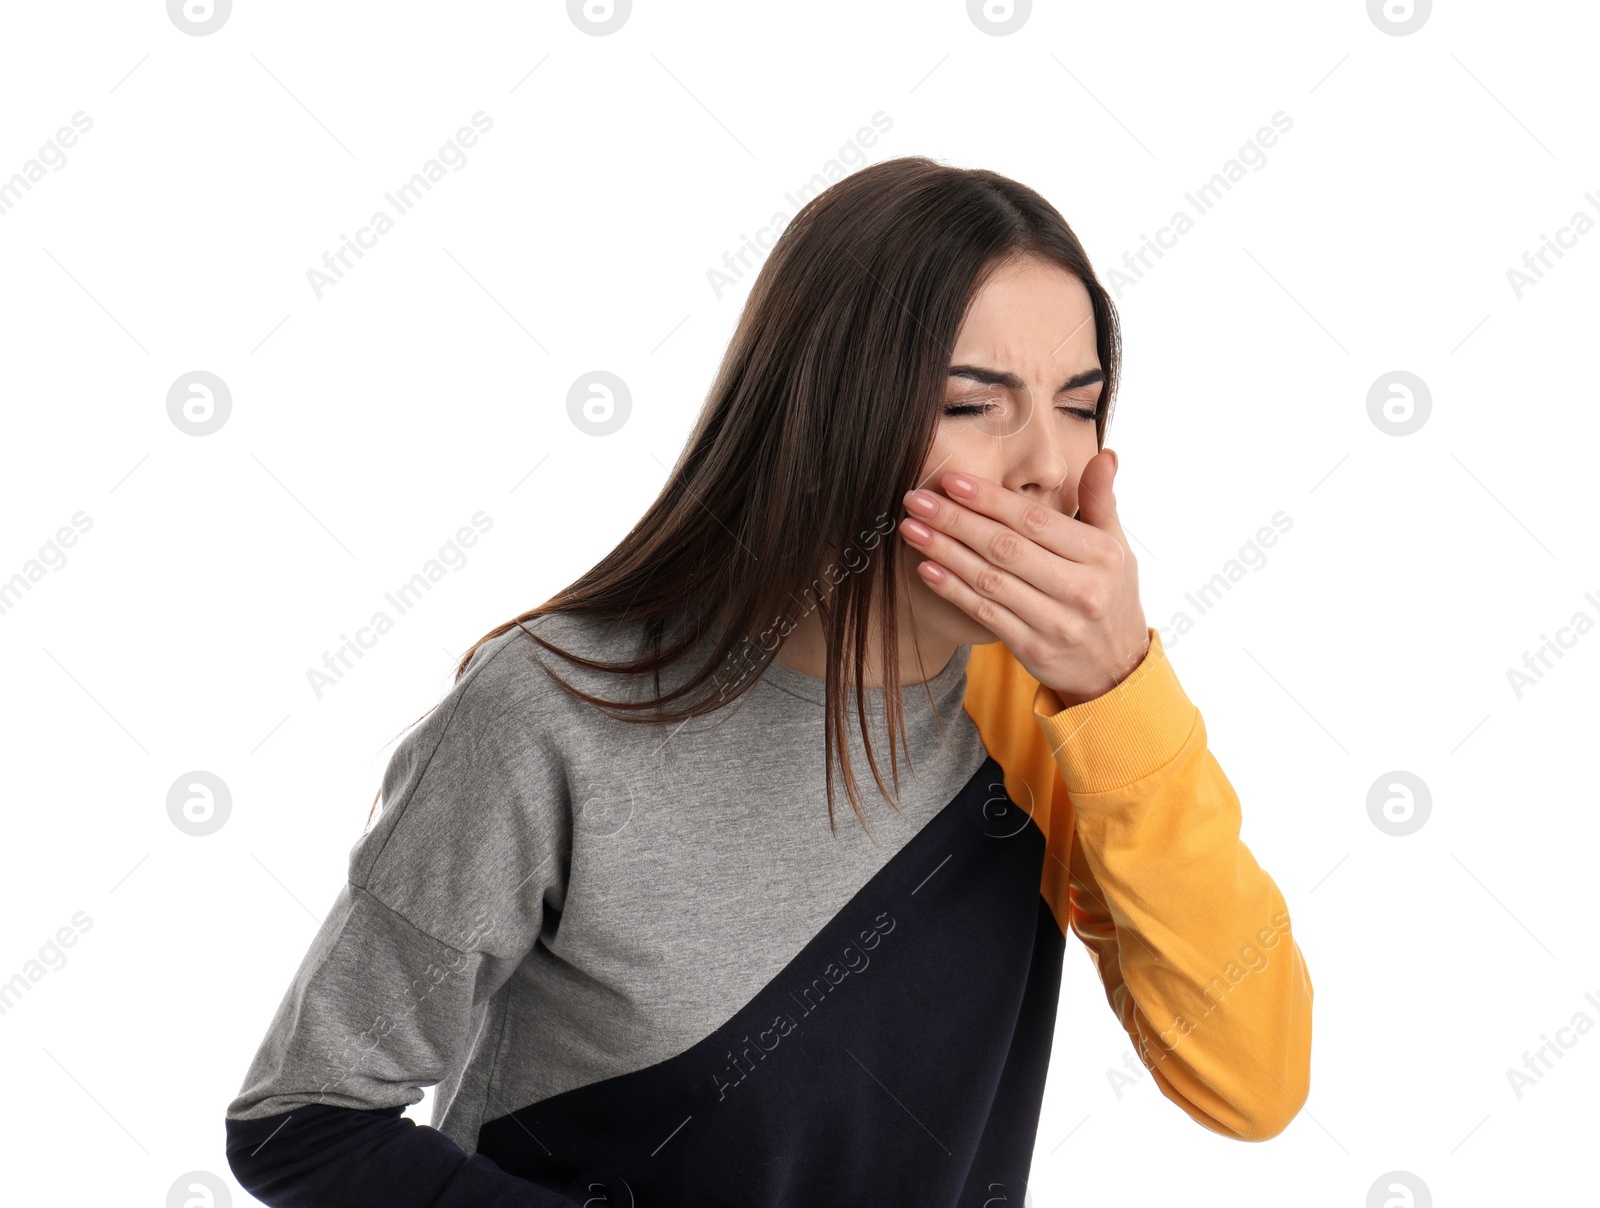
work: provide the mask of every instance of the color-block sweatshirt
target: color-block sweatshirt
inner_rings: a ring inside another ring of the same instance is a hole
[[[742,1208],[857,1204],[967,1207],[1022,1202],[1030,1175],[1069,929],[1089,950],[1111,1007],[1162,1092],[1202,1126],[1239,1139],[1262,1140],[1284,1129],[1308,1094],[1312,988],[1280,891],[1240,839],[1240,807],[1154,629],[1147,658],[1113,691],[1067,708],[1000,644],[961,648],[929,681],[902,687],[908,745],[897,746],[898,812],[876,788],[849,697],[847,741],[871,834],[859,825],[835,774],[836,832],[826,817],[823,681],[773,662],[750,691],[714,713],[672,726],[619,721],[560,690],[534,656],[589,693],[626,698],[650,686],[570,664],[515,629],[483,645],[438,708],[401,740],[383,775],[383,810],[351,850],[347,879],[294,977],[226,1117],[227,1157],[239,1182],[266,1205],[413,1208],[608,1204]],[[576,653],[610,659],[644,650],[630,625],[557,614],[529,623],[540,636]],[[869,720],[883,781],[894,792],[881,690],[871,691]],[[431,1128],[400,1114],[436,1085]]]

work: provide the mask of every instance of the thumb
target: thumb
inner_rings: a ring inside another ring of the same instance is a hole
[[[1114,482],[1117,471],[1117,456],[1111,449],[1102,449],[1086,463],[1078,484],[1080,519],[1091,526],[1105,530],[1125,540],[1118,516],[1114,491]]]

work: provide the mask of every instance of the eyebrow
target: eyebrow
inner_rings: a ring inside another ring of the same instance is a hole
[[[1014,374],[969,365],[955,365],[950,368],[948,376],[965,378],[986,385],[997,386],[1020,391],[1024,386],[1022,380]],[[1105,381],[1103,368],[1095,367],[1073,375],[1057,388],[1057,392],[1076,388]]]

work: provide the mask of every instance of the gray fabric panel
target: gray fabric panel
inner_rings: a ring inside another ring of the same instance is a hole
[[[848,899],[971,779],[986,754],[963,705],[967,646],[929,683],[902,690],[910,750],[899,749],[901,814],[893,813],[876,788],[848,702],[850,756],[875,840],[862,831],[836,778],[837,833],[830,833],[824,796],[822,682],[779,665],[739,704],[675,727],[619,722],[562,691],[532,659],[534,652],[579,688],[618,698],[624,681],[572,665],[514,629],[484,646],[439,706],[400,742],[385,771],[382,813],[350,851],[349,881],[311,944],[227,1115],[258,1119],[308,1102],[374,1108],[419,1102],[424,1086],[438,1084],[433,1122],[471,1155],[480,1123],[549,1096],[674,1057],[720,1025],[786,965]],[[632,629],[554,615],[529,625],[538,634],[577,653],[613,659],[641,648]],[[880,694],[874,694],[873,745],[885,782],[892,786]]]

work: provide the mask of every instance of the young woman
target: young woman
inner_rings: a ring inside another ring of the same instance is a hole
[[[1136,562],[1116,516],[1116,455],[1103,447],[1120,360],[1116,316],[1075,235],[1042,196],[1004,176],[914,157],[861,169],[812,200],[784,231],[759,275],[698,423],[658,500],[618,546],[554,599],[500,626],[467,652],[450,693],[400,744],[382,779],[383,810],[351,851],[348,880],[288,990],[226,1119],[228,1160],[242,1185],[267,1205],[890,1205],[988,1206],[1024,1200],[1049,1059],[1067,930],[1088,946],[1116,1016],[1162,1092],[1207,1129],[1249,1141],[1277,1135],[1308,1094],[1312,988],[1280,891],[1240,841],[1240,805],[1139,601]],[[401,1115],[437,1084],[432,1129]],[[856,818],[836,824],[836,771]],[[866,766],[877,792],[861,793],[853,770]]]

